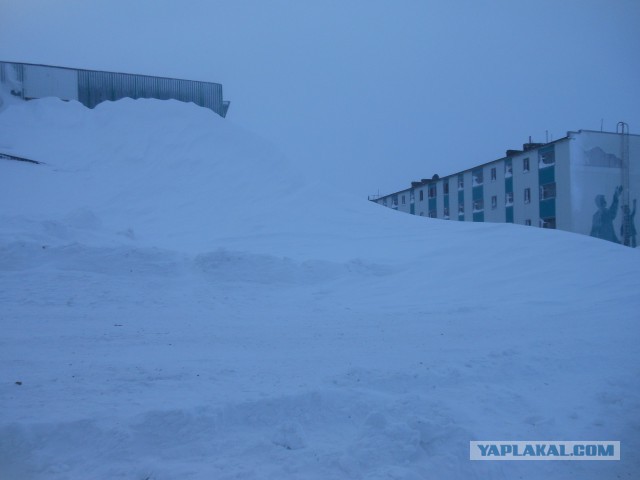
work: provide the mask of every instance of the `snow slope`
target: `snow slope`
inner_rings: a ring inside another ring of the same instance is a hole
[[[42,166],[0,159],[0,479],[161,479],[300,478],[311,479],[634,478],[640,467],[640,449],[639,252],[584,236],[517,226],[447,222],[399,214],[357,198],[341,195],[305,176],[305,167],[282,157],[273,146],[206,110],[173,101],[125,100],[88,110],[78,104],[47,99],[6,107],[0,114],[0,151],[45,162]],[[469,462],[469,440],[516,440],[621,440],[621,462]]]

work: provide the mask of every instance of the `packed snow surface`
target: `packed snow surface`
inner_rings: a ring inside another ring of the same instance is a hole
[[[46,99],[22,104],[6,102],[0,114],[0,152],[44,162],[40,165],[0,159],[0,479],[47,479],[498,479],[635,478],[640,468],[640,251],[578,235],[511,225],[460,223],[404,215],[315,183],[293,159],[284,159],[273,146],[203,108],[171,101],[124,100],[88,110],[77,103]],[[622,461],[473,462],[468,459],[470,440],[620,440]],[[326,165],[339,177],[341,165]]]

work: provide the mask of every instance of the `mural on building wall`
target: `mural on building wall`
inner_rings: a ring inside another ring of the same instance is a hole
[[[575,231],[589,234],[594,237],[635,248],[637,247],[635,217],[638,193],[640,189],[640,166],[636,160],[640,145],[640,138],[631,135],[628,153],[624,152],[627,160],[623,160],[622,135],[583,131],[573,137],[571,164],[572,215]]]
[[[595,203],[597,207],[597,211],[593,214],[592,225],[590,235],[594,237],[618,243],[620,242],[615,233],[613,222],[617,215],[619,203],[619,197],[622,192],[622,186],[618,186],[614,192],[611,206],[607,209],[607,202],[604,194],[595,195]]]

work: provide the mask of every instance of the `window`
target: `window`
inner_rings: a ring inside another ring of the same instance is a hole
[[[415,193],[412,189],[410,192],[410,203],[414,203],[415,201]]]
[[[544,168],[555,164],[555,155],[553,150],[545,152],[539,152],[539,168]]]
[[[460,203],[458,207],[458,214],[460,215],[464,215],[464,204],[462,203]]]
[[[449,183],[448,181],[444,181],[443,184],[443,193],[444,195],[448,195],[449,193]]]
[[[525,221],[525,225],[527,226],[531,226],[532,224],[531,219],[526,219]]]
[[[505,178],[508,178],[512,176],[512,163],[511,159],[505,161]]]
[[[385,197],[383,200],[383,206],[387,206],[387,200]]]
[[[494,167],[492,168],[491,169],[491,181],[496,181],[497,177],[497,169],[498,168]]]
[[[460,190],[464,189],[464,180],[463,175],[459,175],[458,178],[458,189]]]
[[[474,186],[483,184],[483,173],[482,169],[479,169],[472,172],[473,180],[473,184]]]
[[[444,207],[444,218],[447,219],[449,218],[449,209],[448,207]]]
[[[406,202],[405,195],[402,195],[401,198],[401,202],[403,205],[407,203]]]
[[[429,198],[435,198],[437,193],[437,190],[436,185],[431,185],[430,187],[429,185],[428,192]]]
[[[483,200],[477,200],[473,202],[473,212],[480,212],[484,210],[484,204]]]
[[[555,229],[556,227],[556,218],[554,217],[548,217],[540,220],[540,227],[550,229]]]
[[[420,190],[419,193],[419,200],[422,201],[423,201],[424,197],[423,192],[423,190]]]
[[[432,218],[437,218],[437,211],[435,210],[430,210],[429,213],[429,217]]]
[[[505,202],[506,206],[512,206],[513,204],[513,192],[507,192],[505,196]]]
[[[525,173],[530,171],[530,162],[528,157],[523,159],[523,172]]]
[[[526,188],[524,191],[524,203],[527,204],[531,202],[531,192],[530,188]]]
[[[496,209],[497,207],[497,196],[492,196],[491,199],[491,207],[492,209]]]
[[[398,205],[398,196],[396,195],[395,194],[392,198],[393,205],[396,206]]]
[[[556,197],[556,184],[557,183],[554,182],[546,184],[540,186],[540,199],[542,200],[551,199]]]

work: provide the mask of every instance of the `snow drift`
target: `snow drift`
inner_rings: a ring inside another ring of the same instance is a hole
[[[206,110],[172,101],[125,100],[88,110],[78,104],[46,99],[6,106],[0,114],[0,151],[44,162],[42,166],[0,159],[0,375],[0,477],[10,479],[122,478],[142,479],[205,478],[606,478],[631,477],[638,467],[640,397],[637,313],[640,307],[639,252],[583,236],[511,225],[472,224],[425,219],[392,212],[355,197],[334,194],[305,175],[305,167],[282,157],[273,146]],[[469,440],[621,440],[621,462],[469,462]]]

